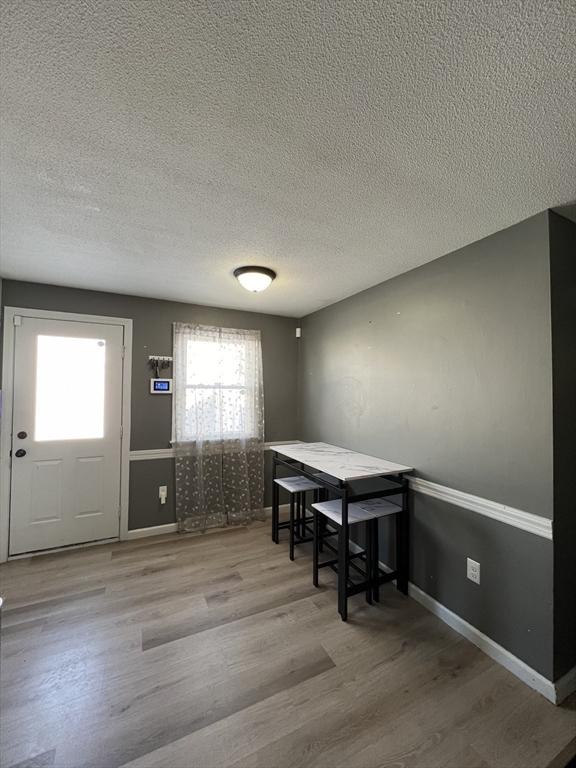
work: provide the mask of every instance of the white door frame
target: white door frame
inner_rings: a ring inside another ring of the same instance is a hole
[[[122,419],[120,501],[119,539],[127,539],[128,529],[130,428],[131,406],[132,336],[132,319],[27,308],[10,307],[6,306],[4,310],[2,373],[2,406],[0,418],[0,562],[8,561],[9,541],[11,471],[12,416],[13,404],[14,344],[14,317],[19,316],[32,318],[62,320],[124,326],[124,351],[122,377]]]

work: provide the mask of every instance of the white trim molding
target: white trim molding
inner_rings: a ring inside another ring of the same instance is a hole
[[[124,538],[128,540],[138,539],[153,536],[175,533],[178,531],[178,525],[175,521],[174,523],[162,524],[157,526],[153,526],[128,530],[127,534]]]
[[[452,505],[466,509],[547,539],[553,540],[552,520],[496,502],[454,489],[449,488],[414,476],[410,480],[410,487],[415,492],[424,494],[444,501]]]
[[[128,527],[129,485],[129,444],[131,407],[132,333],[132,319],[124,318],[15,307],[5,306],[3,319],[2,410],[0,421],[0,563],[9,559],[9,540],[11,461],[10,454],[12,438],[13,384],[15,342],[14,329],[14,317],[19,315],[24,317],[62,320],[110,325],[119,325],[123,327],[123,344],[124,348],[122,376],[122,427],[119,532],[119,539],[126,538]]]
[[[176,533],[178,530],[178,525],[175,521],[174,523],[164,524],[160,525],[134,529],[129,530],[125,539],[136,539],[167,534]],[[289,504],[284,504],[279,507],[280,512],[289,512]],[[264,513],[267,518],[271,516],[272,507],[264,507]]]
[[[147,449],[130,451],[130,460],[133,461],[154,460],[175,458],[176,454],[175,449],[171,447],[172,448]],[[274,446],[293,444],[301,441],[293,440],[287,440],[283,441],[276,441],[266,442],[264,446],[265,450],[273,450]]]
[[[437,601],[411,582],[409,588],[409,595],[445,623],[471,642],[495,661],[504,667],[526,684],[541,694],[553,704],[559,704],[569,695],[576,690],[576,667],[555,683],[549,680],[475,627]]]
[[[163,448],[159,449],[132,450],[129,455],[130,461],[140,461],[151,460],[170,459],[175,458],[175,449],[171,448]]]
[[[270,441],[265,443],[265,450],[273,450],[275,446],[284,445],[291,445],[303,442],[299,440],[282,440],[280,441]]]

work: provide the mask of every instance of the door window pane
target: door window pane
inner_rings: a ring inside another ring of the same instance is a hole
[[[35,434],[35,441],[49,441],[79,439],[96,439],[104,437],[105,378],[105,366],[106,350],[105,341],[100,339],[39,335],[37,341],[37,352]]]

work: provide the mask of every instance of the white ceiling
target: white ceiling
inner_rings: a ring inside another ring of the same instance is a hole
[[[544,209],[576,200],[576,4],[571,0],[431,2],[427,0],[221,0],[207,3],[190,0],[5,0],[2,15],[2,274],[7,277],[299,316],[438,257]],[[277,269],[278,279],[264,295],[248,295],[230,275],[234,267],[254,262]]]

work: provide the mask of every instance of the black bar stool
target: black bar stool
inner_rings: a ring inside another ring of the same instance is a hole
[[[342,526],[342,499],[312,503],[314,520],[313,529],[313,585],[319,587],[319,568],[329,567],[338,574],[338,607],[343,620],[347,620],[347,598],[364,591],[367,603],[379,602],[379,589],[381,585],[396,578],[399,572],[400,564],[396,564],[396,570],[387,572],[380,568],[378,556],[378,522],[381,517],[396,515],[397,535],[399,534],[399,525],[404,511],[402,507],[383,498],[375,498],[347,504],[348,526]],[[321,520],[326,520],[338,530],[337,548],[325,540],[324,545],[334,556],[320,563],[321,525]],[[343,527],[361,524],[364,526],[364,547],[355,552],[349,552],[349,541],[342,534]],[[361,581],[354,581],[345,573],[340,572],[343,563],[361,577]]]
[[[274,483],[278,486],[284,488],[290,495],[290,516],[288,522],[280,522],[278,496],[277,491],[274,495],[274,501],[272,509],[272,538],[275,543],[279,543],[279,531],[284,528],[289,528],[290,559],[294,561],[294,550],[295,544],[299,544],[313,540],[313,532],[309,526],[313,521],[313,517],[307,517],[306,502],[306,494],[310,491],[314,491],[314,501],[318,501],[321,486],[304,476],[292,476],[294,477],[275,478]]]

